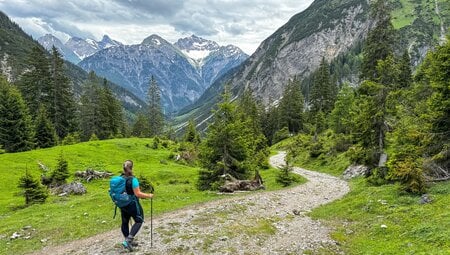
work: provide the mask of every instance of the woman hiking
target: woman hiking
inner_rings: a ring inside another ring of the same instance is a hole
[[[126,239],[122,242],[123,247],[131,251],[136,244],[134,241],[134,238],[140,229],[142,225],[144,220],[144,216],[142,207],[139,202],[139,198],[153,198],[153,194],[149,193],[145,193],[141,192],[138,179],[133,175],[133,160],[126,160],[123,164],[123,170],[122,177],[126,179],[126,192],[130,195],[134,194],[136,199],[128,205],[124,207],[120,208],[121,212],[121,217],[122,221],[121,230],[123,235]],[[134,221],[134,225],[129,230],[129,223],[131,216]]]

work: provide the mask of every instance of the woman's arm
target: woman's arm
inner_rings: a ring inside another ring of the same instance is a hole
[[[148,194],[146,193],[141,192],[140,187],[136,187],[138,188],[134,188],[133,191],[136,197],[141,198],[152,198],[153,196],[153,194],[149,193]]]

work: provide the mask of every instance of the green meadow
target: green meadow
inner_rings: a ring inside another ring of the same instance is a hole
[[[69,165],[70,173],[89,168],[109,171],[119,175],[124,160],[129,159],[134,161],[134,173],[137,177],[142,174],[150,180],[155,187],[155,197],[153,203],[155,215],[223,197],[215,192],[201,192],[196,189],[196,182],[199,168],[175,162],[172,157],[176,154],[176,145],[169,141],[167,148],[161,146],[157,149],[152,149],[153,139],[128,138],[86,142],[73,145],[62,146],[19,153],[0,154],[0,170],[1,174],[0,185],[0,254],[21,254],[42,248],[47,245],[54,245],[90,236],[120,227],[120,214],[113,220],[114,206],[108,195],[109,179],[97,180],[84,184],[87,189],[87,194],[80,196],[59,197],[52,194],[44,204],[37,204],[24,208],[24,198],[20,196],[17,186],[20,177],[24,174],[26,169],[36,178],[40,178],[42,172],[38,167],[38,161],[53,169],[56,165],[58,156],[62,152]],[[260,172],[264,180],[267,190],[273,190],[282,188],[275,182],[276,170],[272,168]],[[142,200],[144,212],[149,217],[150,207],[150,200]],[[22,236],[13,240],[9,239],[15,231]],[[32,228],[23,230],[27,225]],[[74,180],[73,175],[68,181]]]

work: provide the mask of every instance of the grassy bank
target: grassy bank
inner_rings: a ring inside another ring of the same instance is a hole
[[[190,205],[220,198],[215,192],[201,192],[194,188],[199,168],[179,164],[169,159],[174,153],[172,144],[166,148],[152,149],[152,139],[145,139],[131,138],[89,142],[20,153],[0,154],[0,172],[2,176],[0,183],[0,254],[21,254],[34,250],[38,250],[47,245],[53,245],[90,236],[116,228],[120,225],[120,216],[112,219],[114,207],[108,195],[109,180],[96,180],[85,184],[87,191],[87,195],[63,197],[50,196],[45,204],[38,204],[23,208],[24,198],[16,194],[20,191],[17,187],[18,180],[24,173],[26,168],[37,179],[41,174],[36,162],[40,162],[54,169],[59,154],[61,150],[69,164],[69,173],[90,168],[101,170],[107,170],[118,174],[121,170],[121,164],[126,159],[132,159],[135,164],[135,176],[142,174],[150,179],[155,186],[154,212],[156,215],[181,208]],[[276,169],[271,169],[260,172],[269,191],[281,188],[275,181]],[[149,201],[143,201],[144,212],[148,214],[150,207]],[[22,236],[11,241],[11,235],[16,232]],[[23,230],[27,225],[32,228]]]

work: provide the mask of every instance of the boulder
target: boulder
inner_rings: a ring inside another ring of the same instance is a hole
[[[368,172],[368,167],[363,165],[351,165],[345,170],[343,174],[343,178],[347,180],[357,177],[361,176],[365,176]]]
[[[83,184],[79,182],[71,182],[73,183],[65,184],[64,184],[55,188],[53,192],[61,196],[68,195],[68,194],[81,195],[85,194],[87,191]]]

